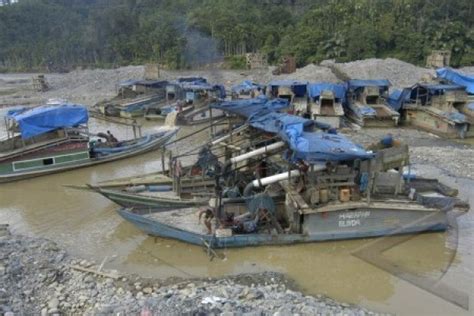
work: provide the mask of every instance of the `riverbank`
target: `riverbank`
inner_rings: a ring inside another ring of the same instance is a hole
[[[110,271],[89,261],[72,257],[55,243],[46,239],[28,237],[9,233],[6,227],[0,234],[0,314],[9,315],[69,315],[73,314],[156,315],[206,314],[223,315],[284,315],[297,314],[304,315],[329,314],[352,315],[381,315],[358,306],[339,302],[324,296],[307,296],[295,290],[294,285],[280,274],[275,273],[251,274],[215,279],[196,279],[192,280],[172,279],[166,281],[142,278],[135,275],[122,274],[114,270]]]

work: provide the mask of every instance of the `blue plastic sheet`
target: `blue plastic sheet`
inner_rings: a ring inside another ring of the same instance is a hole
[[[355,144],[345,137],[337,134],[324,132],[309,132],[310,127],[317,126],[316,121],[285,113],[276,112],[289,106],[288,101],[281,99],[274,99],[269,101],[266,97],[262,96],[257,98],[246,100],[235,100],[213,105],[213,107],[229,112],[237,114],[248,118],[247,121],[250,126],[277,135],[287,143],[292,152],[291,159],[302,159],[309,163],[315,163],[327,161],[343,161],[357,159],[368,159],[374,155],[366,152],[361,146]]]
[[[368,86],[374,86],[383,88],[387,88],[391,85],[389,81],[385,79],[375,80],[370,80],[352,79],[347,82],[349,89],[355,89]]]
[[[361,115],[362,116],[376,116],[376,111],[372,107],[364,105],[360,105],[362,106],[356,107],[353,109],[356,110],[357,114]]]
[[[450,84],[417,84],[419,85],[415,85],[415,88],[419,86],[427,90],[432,93],[451,90],[460,90],[464,89],[464,87],[460,85]]]
[[[308,93],[309,97],[313,99],[317,98],[321,95],[322,91],[328,90],[333,92],[335,98],[340,99],[342,103],[343,102],[345,101],[346,92],[346,88],[343,84],[323,83],[312,83],[308,85]]]
[[[289,80],[273,80],[267,85],[272,89],[279,87],[290,87],[295,96],[300,97],[304,97],[307,93],[307,87],[308,83],[307,81]]]
[[[387,102],[392,109],[396,111],[399,111],[402,107],[404,102],[409,102],[410,100],[411,89],[407,87],[407,89],[400,90],[396,90],[392,92],[387,100]]]
[[[268,100],[268,98],[262,95],[256,98],[250,99],[237,100],[227,101],[219,103],[212,105],[213,108],[215,108],[242,116],[247,117],[247,118],[256,113],[265,113],[274,111],[278,111],[289,107],[288,100],[282,99],[276,99]]]
[[[328,161],[345,161],[357,159],[369,159],[374,155],[366,152],[361,146],[354,143],[344,136],[325,132],[307,132],[307,128],[314,124],[314,121],[285,113],[278,113],[272,112],[261,115],[257,113],[250,117],[248,121],[250,125],[256,128],[279,135],[288,145],[292,152],[290,159],[295,160],[301,159],[311,164]]]
[[[315,163],[329,161],[348,161],[358,159],[369,159],[373,157],[373,154],[367,152],[360,146],[354,143],[344,136],[320,132],[312,132],[314,133],[304,132],[293,137],[289,147],[293,150],[293,158],[305,160],[310,163]]]
[[[448,81],[455,84],[462,86],[466,89],[466,92],[470,94],[474,94],[474,76],[470,76],[457,72],[450,68],[441,68],[436,70],[437,77]]]
[[[249,92],[255,90],[256,90],[259,88],[263,88],[262,86],[258,84],[248,80],[246,80],[241,83],[237,85],[235,85],[230,89],[235,93],[245,92]]]
[[[446,112],[445,111],[444,116],[457,123],[466,123],[468,122],[466,117],[464,114],[457,112]]]
[[[16,121],[20,128],[22,138],[26,139],[61,128],[68,128],[77,126],[88,122],[88,112],[85,106],[69,104],[65,104],[63,105],[48,105],[36,107],[32,109],[26,110],[20,112],[16,111],[12,113],[7,113],[7,117]]]

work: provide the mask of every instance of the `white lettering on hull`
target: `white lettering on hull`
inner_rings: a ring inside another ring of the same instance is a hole
[[[339,217],[338,226],[343,228],[347,227],[351,227],[360,226],[361,224],[361,219],[363,219],[369,217],[371,212],[369,211],[356,211],[352,212],[346,212],[342,214],[339,214]]]

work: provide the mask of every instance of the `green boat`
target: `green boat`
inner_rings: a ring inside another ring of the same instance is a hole
[[[177,133],[178,127],[166,127],[155,133],[129,140],[119,141],[107,134],[102,133],[96,134],[106,140],[92,140],[88,128],[88,111],[84,106],[68,104],[61,105],[48,105],[27,109],[10,110],[5,117],[5,123],[7,130],[7,138],[0,142],[0,183],[25,179],[94,165],[126,158],[147,152],[163,146]]]

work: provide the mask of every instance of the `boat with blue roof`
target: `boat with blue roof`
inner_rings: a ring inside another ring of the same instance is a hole
[[[345,108],[346,116],[359,125],[363,127],[389,127],[398,125],[400,114],[387,105],[388,94],[390,83],[388,80],[365,80],[353,79],[346,82],[347,88],[347,99]]]
[[[134,139],[119,141],[110,132],[93,134],[89,131],[88,124],[89,115],[86,107],[81,105],[67,104],[56,104],[10,110],[4,118],[7,131],[7,138],[0,141],[0,182],[7,182],[25,179],[118,160],[144,153],[164,146],[179,130],[175,127],[164,127],[153,133],[145,135],[137,135]]]
[[[210,248],[218,248],[289,244],[296,243],[371,237],[446,230],[449,224],[448,212],[468,210],[468,204],[456,198],[457,191],[448,189],[437,181],[416,178],[404,175],[404,170],[409,164],[408,146],[395,141],[384,141],[370,149],[363,148],[333,130],[326,131],[318,128],[318,124],[312,120],[284,113],[289,104],[286,100],[258,98],[257,99],[222,102],[214,107],[244,118],[247,126],[273,137],[273,142],[261,148],[247,149],[243,152],[235,151],[226,161],[220,171],[215,174],[216,180],[215,190],[207,205],[163,211],[163,209],[144,206],[117,209],[118,214],[148,234],[177,240]],[[255,178],[235,186],[217,180],[241,168],[250,158],[267,163],[271,150],[278,147],[283,149],[280,161],[271,161],[281,168],[265,174],[255,172]]]

